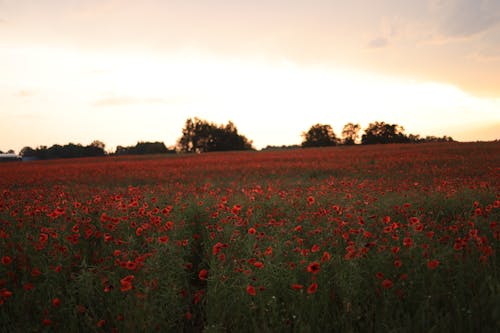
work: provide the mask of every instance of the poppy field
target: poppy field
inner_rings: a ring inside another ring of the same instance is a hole
[[[498,253],[500,238],[500,142],[486,143],[446,143],[339,147],[267,152],[237,152],[155,156],[131,156],[0,163],[0,330],[11,332],[257,332],[494,332],[500,325],[500,274]]]

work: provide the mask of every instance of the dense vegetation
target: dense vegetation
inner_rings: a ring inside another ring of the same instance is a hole
[[[225,125],[220,125],[197,118],[188,118],[175,147],[167,148],[163,142],[139,142],[134,146],[117,146],[115,152],[110,154],[121,155],[138,155],[172,153],[194,153],[224,151],[253,150],[252,141],[240,134],[234,123],[230,122]],[[262,150],[272,150],[305,147],[323,147],[339,145],[353,145],[357,143],[359,138],[360,124],[347,123],[343,128],[341,138],[337,137],[330,125],[318,123],[302,134],[303,140],[301,145],[277,146],[268,146]],[[361,138],[361,144],[445,142],[454,142],[452,138],[447,136],[439,137],[429,136],[422,138],[418,135],[409,134],[405,135],[403,127],[396,124],[388,124],[384,122],[377,122],[369,124]],[[70,143],[63,146],[57,144],[50,147],[40,146],[35,149],[28,147],[24,147],[19,154],[24,159],[46,159],[103,156],[108,154],[105,150],[105,144],[97,140],[86,146]],[[15,153],[10,149],[8,153]]]
[[[137,155],[156,154],[175,153],[175,150],[169,150],[163,142],[138,142],[135,146],[131,146],[127,147],[117,146],[115,154],[118,155]]]
[[[409,134],[405,134],[402,126],[395,124],[388,124],[384,122],[375,122],[369,124],[361,138],[361,144],[380,144],[403,143],[447,142],[451,142],[455,141],[451,137],[445,136],[441,138],[433,136],[428,136],[422,139],[419,135]],[[338,138],[330,125],[320,124],[313,125],[308,131],[302,134],[303,138],[302,147],[315,147],[334,146],[338,144],[349,145],[355,145],[359,137],[359,132],[361,128],[359,124],[348,123],[343,127],[342,138]]]
[[[494,332],[500,326],[499,303],[500,180],[497,168],[500,163],[500,143],[434,143],[418,145],[385,145],[260,152],[235,152],[165,157],[160,155],[75,159],[0,164],[0,321],[5,332],[96,332],[256,332]]]

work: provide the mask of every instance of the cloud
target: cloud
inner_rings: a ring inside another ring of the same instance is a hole
[[[389,43],[387,38],[383,37],[380,37],[373,39],[368,42],[368,48],[374,49],[379,48],[383,48],[387,46],[388,46]]]
[[[500,23],[500,2],[496,0],[430,0],[430,10],[437,18],[439,32],[447,37],[454,38],[460,38],[469,37],[483,32],[491,28]]]

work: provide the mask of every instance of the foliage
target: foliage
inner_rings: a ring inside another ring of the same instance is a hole
[[[188,118],[182,131],[182,135],[178,142],[178,146],[180,151],[189,153],[198,152],[227,151],[234,150],[252,150],[252,141],[250,141],[244,136],[239,134],[235,125],[230,121],[225,125],[219,125],[203,120],[196,118]]]
[[[384,122],[378,122],[370,123],[368,127],[365,129],[365,133],[362,136],[362,144],[376,144],[399,143],[405,143],[409,142],[409,138],[405,136],[403,127],[399,125],[395,124],[388,124]]]
[[[347,123],[343,128],[342,132],[343,144],[346,145],[351,145],[355,144],[356,141],[359,136],[359,132],[361,128],[360,124]]]
[[[121,146],[117,146],[115,154],[118,155],[135,155],[156,154],[175,153],[175,150],[171,150],[167,149],[167,148],[163,142],[139,142],[134,146],[125,147]]]
[[[270,151],[283,150],[296,149],[302,147],[298,145],[282,145],[280,146],[268,145],[264,148],[260,150],[265,151]]]
[[[25,147],[20,151],[20,155],[24,158],[42,159],[68,158],[87,157],[104,156],[106,153],[104,149],[105,145],[101,142],[96,140],[89,145],[83,146],[80,144],[76,144],[70,143],[63,146],[56,144],[50,147],[40,146],[35,149],[29,147]]]
[[[302,147],[320,147],[335,146],[337,143],[337,139],[335,134],[331,126],[318,123],[314,125],[306,132],[302,134],[303,138]]]
[[[420,135],[409,134],[409,135],[404,134],[404,129],[402,126],[395,124],[388,124],[384,122],[378,122],[370,123],[362,137],[362,144],[376,144],[399,143],[414,143],[437,142],[454,142],[453,138],[448,136],[444,136],[441,138],[433,136],[427,136],[421,139]]]

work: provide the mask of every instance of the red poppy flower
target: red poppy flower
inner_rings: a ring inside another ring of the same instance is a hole
[[[217,255],[224,246],[221,242],[218,242],[213,246],[212,251],[213,255]]]
[[[295,290],[300,290],[304,288],[305,287],[301,284],[293,284],[292,283],[291,288]]]
[[[318,284],[315,282],[314,282],[308,287],[307,292],[308,294],[312,294],[316,292],[318,287]]]
[[[200,280],[207,280],[208,272],[206,269],[201,269],[199,272],[198,276]]]
[[[166,215],[168,216],[173,208],[173,206],[169,205],[162,209],[162,214]]]
[[[59,307],[60,305],[60,299],[58,298],[54,298],[52,301],[52,305],[55,307]]]
[[[387,279],[385,279],[382,281],[382,285],[385,289],[389,289],[392,288],[394,284],[391,280]]]
[[[121,288],[120,290],[123,292],[129,291],[129,290],[133,289],[133,287],[132,282],[135,277],[134,275],[129,275],[120,280]]]
[[[4,288],[0,290],[0,297],[4,299],[6,299],[12,296],[13,294],[13,293],[5,288]]]
[[[416,223],[414,226],[414,230],[418,232],[424,231],[423,230],[424,228],[423,224],[420,223]]]
[[[307,201],[309,205],[310,205],[314,204],[315,200],[314,197],[310,196],[307,198]]]
[[[388,233],[392,232],[392,226],[385,226],[383,230],[384,233]]]
[[[4,256],[3,258],[2,256],[1,263],[4,265],[9,265],[12,261],[12,260],[10,256]]]
[[[35,267],[35,268],[32,269],[31,275],[34,277],[40,276],[42,274],[40,270],[39,269]]]
[[[248,234],[251,234],[252,235],[256,233],[256,229],[252,227],[248,229]]]
[[[241,208],[241,205],[234,205],[232,208],[232,213],[236,215],[238,215],[241,210],[242,206]]]
[[[166,234],[165,236],[162,236],[158,237],[158,242],[162,244],[166,244],[168,242],[169,238]]]
[[[410,223],[411,225],[419,223],[421,221],[416,217],[410,217]]]
[[[406,247],[411,247],[413,244],[413,242],[411,238],[407,237],[406,236],[403,240],[403,245]]]
[[[25,283],[23,286],[23,289],[26,291],[30,291],[34,289],[34,285],[33,284],[28,282],[29,283]]]
[[[132,261],[128,260],[130,261],[127,261],[125,267],[129,270],[135,270],[137,267],[136,263]]]
[[[320,270],[320,264],[317,262],[313,262],[309,264],[307,268],[307,271],[313,274],[317,274]]]
[[[249,284],[246,289],[247,293],[252,296],[255,296],[256,294],[256,290],[254,286],[253,288],[253,286]]]
[[[264,264],[260,261],[256,261],[253,265],[257,268],[263,268],[264,266]]]
[[[438,267],[440,263],[439,260],[431,260],[427,262],[427,267],[430,269],[434,269]]]

